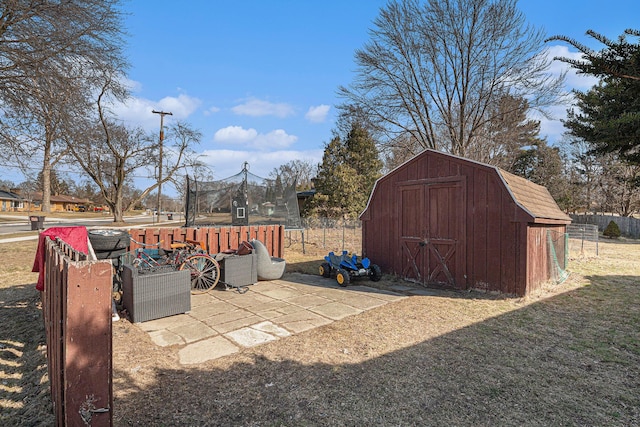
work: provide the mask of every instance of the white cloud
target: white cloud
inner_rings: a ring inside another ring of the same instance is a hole
[[[560,120],[566,118],[566,110],[569,105],[557,105],[548,109],[548,113],[552,116],[549,118],[545,117],[538,113],[531,113],[531,118],[540,121],[540,134],[542,137],[546,137],[549,143],[553,143],[561,139],[562,135],[566,132],[566,129]]]
[[[566,129],[560,120],[566,119],[566,110],[575,104],[575,99],[570,93],[564,103],[547,108],[547,113],[552,117],[548,118],[532,112],[530,117],[540,121],[540,135],[547,138],[550,144],[560,140]],[[577,73],[575,69],[565,62],[558,60],[553,60],[550,65],[550,74],[556,77],[566,71],[565,90],[569,92],[574,89],[584,91],[589,89],[598,83],[598,78],[591,76]],[[548,47],[547,54],[549,58],[560,57],[576,60],[582,60],[582,52],[570,51],[568,47],[563,45],[554,45]]]
[[[313,123],[320,123],[325,121],[329,111],[330,107],[329,105],[322,104],[317,106],[311,106],[305,115],[305,118],[309,121]]]
[[[258,149],[265,150],[284,148],[292,145],[297,141],[298,137],[294,135],[288,135],[285,131],[281,129],[277,129],[270,132],[266,134],[261,134],[257,136],[254,142],[253,146]]]
[[[123,82],[124,86],[128,88],[130,91],[135,92],[140,92],[142,89],[142,83],[141,83],[137,81],[126,78],[124,78]]]
[[[273,103],[266,101],[255,99],[250,99],[245,102],[232,108],[233,112],[238,115],[245,115],[254,117],[267,116],[273,116],[283,118],[293,115],[294,111],[293,107],[285,103]]]
[[[258,136],[258,132],[254,128],[246,129],[239,126],[229,126],[218,130],[214,133],[214,141],[221,143],[230,144],[243,144],[249,142],[253,140]]]
[[[112,105],[111,108],[117,118],[123,121],[130,126],[140,126],[147,130],[157,128],[159,125],[158,115],[151,112],[155,110],[167,111],[172,113],[172,117],[179,120],[186,119],[197,110],[201,103],[199,99],[182,94],[177,97],[165,97],[158,101],[153,101],[145,98],[133,97],[129,99],[124,103],[117,103]]]
[[[281,129],[274,130],[265,134],[258,133],[254,128],[245,129],[240,126],[228,126],[215,132],[214,137],[214,141],[223,144],[228,144],[241,145],[253,148],[257,150],[264,151],[288,147],[296,142],[298,137],[294,135],[290,135]]]
[[[172,112],[173,116],[179,119],[183,119],[191,115],[201,104],[201,100],[182,94],[177,97],[165,97],[160,100],[156,109]]]
[[[565,84],[570,89],[574,89],[583,90],[588,89],[597,84],[598,79],[595,77],[583,74],[577,74],[576,70],[568,64],[558,60],[554,60],[551,64],[550,71],[552,75],[557,76],[561,74],[562,72],[567,71]],[[567,46],[559,45],[549,46],[548,52],[549,58],[562,57],[577,60],[582,60],[582,52],[570,51]]]
[[[203,113],[205,116],[209,116],[213,114],[217,113],[222,110],[219,107],[213,106],[203,112]]]

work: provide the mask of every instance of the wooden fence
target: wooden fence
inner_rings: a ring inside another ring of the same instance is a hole
[[[87,255],[76,251],[60,240],[52,240],[47,237],[45,251],[44,290],[42,294],[47,347],[48,372],[56,426],[111,426],[113,402],[112,393],[112,287],[113,279],[111,260],[87,261]]]
[[[137,242],[147,245],[154,245],[160,242],[160,248],[169,249],[171,243],[175,241],[196,240],[205,244],[207,252],[213,254],[232,249],[237,249],[242,241],[258,240],[262,242],[272,256],[282,258],[284,254],[285,227],[281,225],[256,225],[251,226],[210,227],[200,228],[150,228],[130,229],[129,233],[134,241],[132,241],[129,249],[132,250],[141,247]]]
[[[585,224],[593,224],[598,226],[599,231],[602,231],[606,228],[610,221],[614,221],[620,229],[622,235],[627,237],[636,238],[636,239],[640,238],[640,219],[632,217],[627,217],[604,215],[580,215],[570,214],[571,217],[574,223]]]
[[[42,295],[47,347],[48,371],[55,418],[57,426],[111,426],[113,421],[112,359],[112,301],[113,269],[111,260],[88,261],[86,254],[76,251],[60,240],[52,240],[46,237],[44,289]],[[130,243],[129,251],[141,246],[137,243],[154,244],[161,242],[161,247],[169,248],[172,241],[196,240],[204,243],[209,254],[238,248],[242,241],[255,239],[262,241],[272,256],[282,257],[284,249],[284,226],[276,225],[260,226],[205,228],[149,228],[128,230],[135,242]]]

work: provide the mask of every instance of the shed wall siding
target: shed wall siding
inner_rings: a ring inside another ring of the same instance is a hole
[[[380,266],[384,272],[403,276],[403,266],[407,265],[407,253],[401,249],[402,223],[411,220],[428,223],[430,215],[442,215],[457,216],[446,210],[464,210],[463,259],[452,262],[453,276],[462,278],[464,288],[474,288],[514,295],[524,295],[548,280],[550,276],[546,240],[546,231],[548,227],[554,230],[563,230],[566,225],[533,224],[535,219],[514,201],[508,188],[495,168],[437,152],[431,152],[418,156],[379,180],[363,217],[363,253]],[[447,206],[431,207],[432,212],[427,212],[423,198],[410,198],[407,191],[402,199],[400,187],[432,185],[433,180],[464,182],[464,200],[450,199]]]
[[[450,200],[448,207],[440,206],[432,214],[449,215],[441,209],[464,209],[464,224],[459,225],[464,229],[464,247],[460,251],[466,255],[460,262],[452,262],[453,276],[461,278],[463,288],[478,288],[489,291],[498,291],[511,294],[524,290],[526,285],[524,275],[520,273],[525,262],[517,258],[520,251],[516,251],[516,243],[522,241],[514,224],[514,204],[508,192],[494,169],[470,163],[448,156],[432,155],[410,162],[378,182],[363,224],[363,252],[386,272],[402,276],[403,268],[407,262],[407,254],[402,252],[400,236],[403,230],[399,229],[403,221],[399,215],[404,215],[405,221],[413,215],[429,216],[422,206],[417,205],[418,201],[405,198],[402,202],[399,193],[399,185],[420,185],[435,179],[449,180],[453,181],[463,179],[465,183],[463,201]],[[399,202],[404,205],[392,210]]]
[[[552,254],[548,242],[548,232],[550,232],[554,238],[563,236],[566,231],[566,225],[544,225],[532,224],[528,227],[527,240],[527,287],[526,292],[529,293],[540,289],[546,283],[552,279]],[[562,269],[567,268],[564,264],[564,252],[555,253]]]

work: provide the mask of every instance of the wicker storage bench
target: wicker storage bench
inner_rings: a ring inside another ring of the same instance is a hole
[[[123,304],[129,313],[132,322],[137,323],[187,312],[191,309],[190,291],[191,283],[190,272],[186,270],[180,271],[170,271],[139,274],[136,268],[129,265],[124,265],[122,274]]]
[[[257,282],[257,263],[255,254],[250,254],[246,255],[228,255],[221,259],[221,281],[233,286],[242,286],[251,285]]]

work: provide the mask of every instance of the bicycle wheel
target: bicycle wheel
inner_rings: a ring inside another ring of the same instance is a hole
[[[180,266],[180,270],[189,269],[191,276],[191,289],[192,293],[204,293],[215,287],[219,280],[220,276],[220,268],[218,262],[210,256],[205,254],[196,254],[188,257]]]

